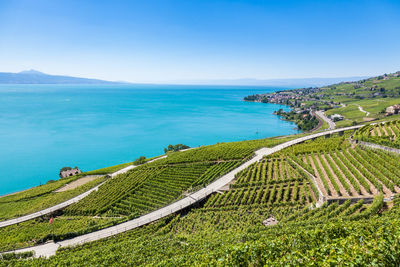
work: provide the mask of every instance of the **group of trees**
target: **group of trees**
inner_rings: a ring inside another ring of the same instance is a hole
[[[166,153],[171,151],[176,152],[180,150],[191,148],[189,146],[182,144],[177,144],[175,145],[169,144],[167,148],[164,148],[164,152]]]
[[[317,118],[309,113],[308,111],[304,111],[299,113],[297,113],[293,110],[289,112],[282,111],[284,110],[282,109],[277,110],[279,111],[273,112],[277,115],[282,117],[286,120],[295,122],[298,127],[299,130],[308,131],[313,129],[317,126],[319,122]]]

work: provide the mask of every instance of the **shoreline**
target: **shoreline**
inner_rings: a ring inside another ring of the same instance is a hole
[[[309,130],[303,130],[299,128],[299,124],[295,122],[297,122],[297,120],[292,120],[284,118],[285,117],[276,113],[279,111],[274,111],[273,114],[274,115],[278,116],[280,120],[289,122],[293,122],[297,127],[296,130],[300,131],[300,133],[311,133],[319,130],[323,125],[323,120],[317,116],[314,110],[312,110],[310,115],[318,120],[319,123],[313,128]],[[285,106],[290,108],[291,109],[289,112],[295,111],[294,110],[293,106],[281,103],[278,103],[264,102],[260,100],[252,100],[242,99],[242,101],[247,102],[259,103],[268,104],[275,104]],[[288,112],[283,111],[286,113]]]

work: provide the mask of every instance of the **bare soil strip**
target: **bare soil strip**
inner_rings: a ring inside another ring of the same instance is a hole
[[[384,136],[388,136],[389,135],[387,131],[387,126],[384,124],[382,127],[384,134]]]
[[[398,138],[397,137],[394,131],[393,130],[392,126],[388,126],[389,131],[390,130],[391,134],[394,138]]]
[[[312,189],[310,184],[308,183],[303,185],[303,189],[304,191],[304,186],[308,187],[308,191],[309,191],[313,200],[313,202],[317,202],[318,201],[318,197],[317,197]],[[307,203],[309,203],[308,199],[307,198]]]
[[[343,197],[344,196],[350,196],[349,194],[344,187],[332,169],[324,154],[321,154],[321,158],[323,159],[329,170],[329,171],[332,175],[339,187],[340,191]]]
[[[58,189],[53,192],[59,193],[57,192],[62,192],[71,190],[83,185],[96,179],[99,177],[104,176],[102,175],[90,175],[81,178],[70,183],[65,185]]]
[[[377,189],[357,168],[350,162],[352,161],[348,161],[349,164],[353,166],[362,177],[364,177],[364,178],[369,185],[372,194],[375,195],[379,193]],[[353,177],[356,179],[360,186],[361,190],[364,196],[365,195],[369,195],[370,194],[366,191],[367,189],[366,187],[364,190],[364,188],[358,180],[356,176],[348,169],[346,165],[345,164],[346,169],[351,173],[352,173]],[[343,154],[342,150],[340,153],[345,157],[347,157]]]
[[[384,196],[385,194],[385,197],[393,195],[392,194],[392,192],[374,175],[366,168],[365,169],[370,175],[374,176],[377,181],[382,185]],[[358,162],[357,159],[356,159],[349,153],[352,158],[357,162]],[[370,181],[367,178],[365,179],[368,181]],[[359,163],[362,165],[360,162]]]
[[[330,154],[329,155],[329,156],[332,161],[335,165],[340,174],[343,178],[348,184],[350,188],[351,195],[354,197],[360,196],[353,186],[352,184],[339,167],[335,160],[334,160]],[[369,195],[361,185],[360,186],[360,190],[362,194],[365,193],[367,195]],[[356,178],[357,182],[359,185],[358,181]],[[338,160],[340,161],[339,157]],[[343,163],[342,164],[345,166]],[[347,170],[347,167],[346,168]]]
[[[314,176],[317,178],[316,181],[318,185],[318,186],[321,190],[323,192],[324,196],[329,196],[328,192],[327,194],[327,190],[324,186],[322,182],[322,180],[319,173],[318,173],[315,165],[310,155],[308,155],[309,159],[309,160],[314,171]]]
[[[375,136],[375,132],[372,128],[372,131],[371,129],[369,134],[374,137]]]
[[[376,131],[377,131],[379,138],[380,136],[381,138],[382,134],[379,127],[376,127]]]
[[[321,170],[322,171],[325,178],[328,183],[331,193],[331,196],[336,197],[340,196],[339,195],[338,193],[331,182],[327,173],[326,174],[326,170],[323,167],[321,161],[320,163],[319,157],[316,157],[317,164],[318,164]]]

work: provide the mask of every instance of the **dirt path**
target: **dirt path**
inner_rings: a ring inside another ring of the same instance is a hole
[[[342,196],[346,196],[348,197],[350,196],[349,192],[347,192],[343,185],[340,181],[331,167],[330,164],[325,157],[325,155],[323,154],[321,154],[321,157],[324,161],[327,166],[329,170],[328,170],[332,175],[339,187],[340,192]]]
[[[393,195],[392,194],[392,192],[374,175],[367,169],[365,167],[365,169],[370,175],[374,176],[377,181],[382,185],[384,195],[387,196]],[[357,163],[359,161],[353,157],[350,153],[348,153]],[[369,180],[364,176],[365,179],[375,188]],[[377,195],[378,191],[376,188],[376,193]],[[356,168],[360,173],[361,175],[361,172]],[[359,163],[362,165],[360,162]]]
[[[370,130],[369,134],[372,136],[376,136],[375,132],[372,128],[372,130]]]
[[[347,177],[346,177],[341,169],[333,158],[331,154],[328,155],[334,164],[335,164],[336,168],[340,174],[347,183],[349,185],[351,196],[355,197],[359,196],[358,192],[357,192],[352,184]],[[340,159],[336,157],[338,161],[339,160],[340,162]],[[362,191],[361,187],[360,190],[361,191]],[[344,165],[343,162],[342,164]],[[366,192],[365,189],[364,191]]]
[[[394,131],[392,127],[390,126],[387,127],[388,129],[391,133],[391,134],[394,138],[395,140],[397,137],[397,136]]]
[[[327,189],[325,188],[319,173],[318,173],[315,165],[310,155],[308,155],[309,159],[309,161],[314,171],[314,173],[313,175],[317,178],[316,181],[318,185],[318,186],[321,190],[322,191],[324,196],[331,196],[327,193]]]
[[[377,127],[375,128],[377,132],[379,137],[383,136],[382,135],[381,131],[379,127]]]
[[[327,174],[325,169],[323,167],[321,162],[320,161],[319,157],[316,157],[317,164],[318,164],[322,172],[322,175],[324,175],[325,179],[327,182],[329,186],[329,188],[331,192],[330,196],[337,197],[339,196],[338,192],[337,192],[329,178]]]
[[[348,163],[356,169],[357,173],[363,177],[364,177],[364,178],[368,184],[372,194],[378,194],[378,191],[372,183],[359,171],[357,167],[354,166],[351,162],[352,161],[348,161]],[[348,169],[346,165],[344,165],[346,168],[353,176],[360,186],[361,192],[366,195],[369,195],[368,190],[367,188],[364,188],[358,180],[356,176]],[[344,151],[340,151],[341,155],[343,155],[343,157],[346,157],[343,152]],[[339,160],[341,160],[340,158]]]
[[[392,127],[395,127],[398,131],[399,133],[400,131],[400,125],[396,124],[392,124]],[[400,138],[398,136],[395,137]]]
[[[98,178],[98,177],[102,177],[104,175],[90,175],[81,178],[70,183],[65,185],[58,189],[53,192],[59,193],[57,192],[62,192],[74,189],[78,187],[94,180]]]
[[[382,129],[384,133],[385,136],[389,136],[389,134],[388,134],[386,125],[384,124],[382,127]]]
[[[370,115],[370,112],[365,111],[359,104],[358,107],[360,111],[365,113],[367,117],[368,116]]]

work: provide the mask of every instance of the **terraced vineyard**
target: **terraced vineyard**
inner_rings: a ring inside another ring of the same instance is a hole
[[[181,152],[169,153],[167,158],[154,162],[159,165],[179,163],[196,162],[214,161],[229,160],[236,160],[249,158],[253,155],[254,151],[262,147],[271,147],[294,138],[289,136],[288,138],[280,138],[264,139],[226,143],[220,143],[215,145],[209,146],[205,146]]]
[[[313,202],[318,199],[318,193],[314,186],[309,180],[307,176],[293,161],[280,158],[268,158],[251,166],[239,173],[236,177],[235,183],[230,186],[233,188],[224,194],[214,194],[204,206],[209,207],[218,208],[222,207],[227,208],[234,208],[241,205],[266,206],[278,206],[305,205]]]
[[[366,264],[398,265],[400,261],[400,209],[398,200],[387,204],[383,199],[400,191],[399,155],[353,146],[346,140],[351,134],[347,133],[343,136],[334,136],[328,139],[319,138],[296,145],[264,158],[238,173],[228,190],[215,193],[194,207],[150,224],[113,237],[72,248],[63,248],[54,256],[49,259],[9,259],[2,261],[7,265],[53,265],[57,263],[75,266],[83,262],[88,265],[102,264],[107,265],[159,265],[163,266],[202,265],[263,265],[274,266],[303,264],[308,265],[342,265],[347,262]],[[69,207],[62,216],[55,219],[62,225],[54,237],[61,239],[108,226],[148,212],[183,197],[188,192],[202,187],[245,161],[247,156],[239,160],[228,154],[224,160],[215,154],[206,160],[203,154],[197,154],[199,161],[176,160],[187,152],[174,154],[178,158],[143,165],[124,174],[109,180],[105,186],[82,201]],[[16,238],[0,240],[0,247],[9,248],[11,243],[32,244],[32,238],[41,237],[43,241],[49,239],[47,222],[26,222]],[[19,230],[16,226],[3,229],[4,233],[14,233]],[[315,204],[323,196],[329,200],[317,208]],[[66,232],[70,228],[74,233]]]
[[[374,143],[382,145],[396,148],[400,148],[400,121],[396,120],[397,121],[392,121],[380,123],[375,124],[366,126],[358,130],[354,137],[356,140]]]
[[[0,245],[4,250],[28,245],[36,245],[51,239],[62,240],[86,233],[92,232],[102,228],[134,218],[164,206],[185,196],[190,192],[198,190],[241,164],[261,146],[271,146],[288,140],[282,137],[281,139],[266,139],[214,145],[186,151],[182,152],[169,153],[167,159],[163,159],[150,163],[146,163],[127,172],[110,179],[96,191],[80,201],[59,212],[54,220],[57,227],[54,238],[48,221],[50,217],[29,221],[18,226],[9,226],[2,229],[3,233],[15,233],[19,228],[18,235],[12,238],[4,238]],[[95,171],[97,173],[107,172],[111,169],[119,168],[126,165],[120,165]],[[54,186],[47,190],[54,190]]]
[[[50,259],[8,260],[6,264],[17,264],[50,265],[61,263],[68,265],[76,265],[83,262],[88,265],[97,264],[117,265],[121,264],[138,266],[143,264],[164,266],[201,265],[241,265],[251,264],[255,266],[262,265],[288,265],[294,262],[301,262],[307,265],[321,265],[328,262],[333,265],[359,261],[366,265],[377,261],[386,265],[396,265],[398,257],[400,227],[398,203],[390,211],[382,212],[384,204],[382,196],[375,199],[372,204],[367,205],[360,201],[356,203],[332,204],[313,209],[305,208],[278,207],[266,208],[243,206],[235,210],[217,210],[209,208],[196,209],[185,215],[170,216],[155,223],[108,239],[89,243],[79,247],[63,249]],[[272,216],[278,220],[278,226],[264,226],[263,221]],[[378,212],[381,216],[375,217]]]
[[[158,166],[158,165],[144,166],[135,169],[123,175],[119,175],[97,191],[78,203],[72,205],[66,209],[66,213],[70,215],[87,215],[124,216],[136,217],[166,205],[181,197],[183,193],[193,187],[204,185],[232,169],[242,162],[239,160],[234,161],[188,163]]]
[[[168,157],[156,161],[149,164],[145,164],[111,180],[97,191],[78,203],[72,205],[65,210],[68,215],[128,216],[133,218],[151,211],[166,205],[184,196],[185,192],[204,186],[208,184],[224,174],[235,168],[253,155],[254,151],[260,147],[265,146],[273,146],[288,139],[266,139],[229,143],[224,143],[202,147],[181,152],[168,153]]]
[[[67,184],[71,183],[82,177],[82,175],[75,176],[61,179],[18,193],[7,196],[0,197],[0,221],[32,213],[52,206],[72,198],[90,189],[104,181],[105,177],[99,177],[92,181],[71,190],[60,192],[55,191]]]
[[[387,197],[399,192],[400,178],[400,173],[398,168],[399,156],[378,150],[374,150],[357,147],[356,149],[351,148],[320,153],[300,154],[296,156],[301,159],[296,161],[306,170],[312,174],[317,178],[317,182],[324,195],[330,197],[355,197],[377,195],[380,191]]]

